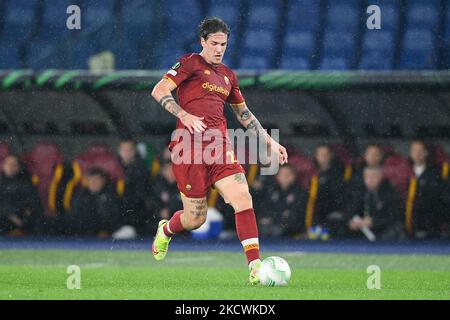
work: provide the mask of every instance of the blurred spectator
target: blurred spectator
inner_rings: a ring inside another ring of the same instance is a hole
[[[450,180],[448,180],[444,182],[444,186],[442,196],[442,207],[443,205],[442,215],[440,220],[441,232],[441,237],[445,239],[450,239],[450,210],[449,210],[445,208],[450,208]]]
[[[73,203],[71,211],[63,217],[62,223],[63,233],[74,235],[96,235],[101,238],[109,237],[117,228],[121,226],[120,209],[120,202],[113,186],[109,181],[109,177],[101,170],[97,168],[91,168],[87,174],[87,185],[76,194]]]
[[[167,148],[164,152],[163,156],[161,160],[161,166],[159,174],[156,177],[154,183],[152,187],[153,191],[153,194],[156,199],[156,203],[157,219],[170,219],[171,215],[176,211],[182,208],[182,204],[180,194],[177,185],[176,179],[173,173],[172,169],[172,165],[170,159],[170,152]]]
[[[148,216],[151,216],[151,205],[147,200],[150,194],[150,173],[144,161],[138,154],[136,142],[130,138],[126,138],[121,141],[118,148],[118,155],[119,161],[124,171],[125,179],[125,185],[124,194],[122,200],[122,224],[129,225],[138,230],[138,232],[142,232],[148,222]]]
[[[265,194],[260,199],[258,215],[259,232],[266,236],[298,236],[305,231],[304,225],[305,219],[305,212],[307,196],[298,184],[297,174],[294,168],[289,165],[286,165],[280,168],[276,176],[276,182],[272,188],[266,190]]]
[[[442,203],[440,202],[443,190],[439,170],[432,165],[428,158],[429,152],[425,143],[419,140],[414,140],[410,146],[410,158],[412,162],[414,175],[410,181],[406,209],[407,223],[406,227],[411,236],[418,239],[431,238],[438,236],[439,231],[439,227],[438,223],[443,213]]]
[[[364,236],[361,232],[365,227],[371,230],[376,239],[389,240],[397,239],[401,237],[401,222],[400,199],[388,181],[383,178],[382,168],[376,167],[371,167],[367,166],[363,172],[363,180],[364,185],[363,189],[355,190],[355,195],[352,202],[349,207],[350,220],[349,223],[350,234],[357,236]]]
[[[344,230],[344,207],[345,203],[344,198],[344,176],[343,178],[344,169],[342,164],[334,155],[331,149],[327,144],[317,146],[314,156],[314,160],[318,173],[318,181],[317,198],[314,205],[313,225],[319,225],[328,229],[331,236],[339,236]],[[310,190],[310,194],[315,191]]]
[[[0,234],[16,235],[31,234],[38,232],[39,225],[42,221],[43,213],[43,207],[37,189],[32,185],[31,176],[25,169],[20,162],[19,157],[15,155],[8,155],[4,160],[2,166],[2,170],[0,174]]]
[[[384,160],[384,154],[383,150],[379,145],[375,144],[368,144],[364,152],[362,164],[356,168],[353,174],[350,185],[350,189],[353,190],[363,188],[364,184],[363,173],[365,168],[371,168],[382,167]]]

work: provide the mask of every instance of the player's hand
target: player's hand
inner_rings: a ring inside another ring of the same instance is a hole
[[[282,165],[286,163],[288,163],[288,155],[285,147],[276,142],[275,140],[271,139],[270,143],[270,147],[272,151],[279,155],[279,161],[280,165]]]
[[[198,117],[188,113],[184,111],[184,112],[180,113],[179,116],[180,121],[182,122],[185,127],[189,130],[191,134],[195,132],[204,132],[206,128],[206,126],[203,122],[204,117]]]

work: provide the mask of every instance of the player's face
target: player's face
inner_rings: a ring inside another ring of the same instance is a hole
[[[227,45],[228,37],[225,33],[219,32],[217,33],[210,34],[206,40],[201,37],[201,44],[203,48],[202,54],[207,62],[213,64],[219,64],[222,62]]]

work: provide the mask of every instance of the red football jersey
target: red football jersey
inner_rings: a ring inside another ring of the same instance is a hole
[[[235,105],[243,104],[244,100],[239,89],[237,77],[233,71],[223,64],[215,66],[206,62],[202,56],[196,53],[183,55],[179,60],[164,76],[168,80],[172,81],[177,88],[177,95],[180,106],[187,112],[199,117],[204,117],[203,121],[208,128],[220,129],[225,135],[227,128],[226,119],[224,113],[224,106],[225,102]],[[177,122],[177,129],[184,128],[184,126],[179,119]]]

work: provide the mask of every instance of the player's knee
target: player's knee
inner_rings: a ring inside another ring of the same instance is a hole
[[[251,208],[253,207],[252,201],[252,197],[249,191],[241,191],[243,192],[238,192],[231,200],[231,204],[236,212]]]

